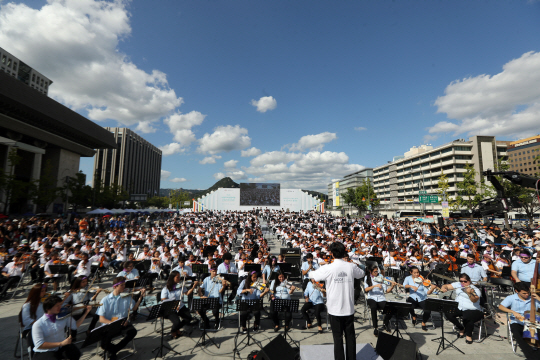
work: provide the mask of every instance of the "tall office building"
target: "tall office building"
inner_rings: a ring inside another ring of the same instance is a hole
[[[533,176],[540,172],[540,135],[535,136],[508,143],[508,153],[510,170]]]
[[[459,139],[435,148],[427,145],[412,148],[402,156],[396,157],[386,164],[373,169],[374,187],[376,193],[381,202],[379,209],[381,213],[390,215],[399,210],[420,210],[422,206],[419,202],[419,190],[425,190],[427,194],[436,195],[438,187],[438,180],[442,173],[446,175],[450,186],[446,195],[453,197],[457,195],[457,183],[463,181],[466,163],[473,165],[477,173],[476,182],[480,181],[480,175],[484,170],[494,169],[499,160],[506,161],[508,141],[497,141],[494,136],[472,136],[469,140]],[[442,211],[440,196],[438,204],[426,204],[426,210]]]
[[[52,83],[52,81],[11,54],[2,48],[0,48],[0,70],[9,75],[18,79],[27,85],[48,96],[48,91],[49,87]]]
[[[150,196],[159,196],[162,155],[162,151],[138,135],[134,132],[127,128],[116,128],[106,127],[105,129],[113,133],[117,145],[117,149],[100,149],[95,156],[94,161],[94,178],[100,178],[103,184],[111,186],[115,183],[122,186],[130,195],[137,194],[146,194]]]

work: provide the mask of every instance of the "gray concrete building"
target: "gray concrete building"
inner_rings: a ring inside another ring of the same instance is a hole
[[[347,206],[347,204],[343,203],[341,195],[346,192],[348,188],[355,188],[361,186],[364,180],[368,179],[373,182],[373,168],[366,168],[361,170],[344,176],[343,179],[335,180],[328,184],[328,206],[331,207],[343,206]]]
[[[13,55],[2,48],[0,48],[0,70],[8,75],[21,81],[30,87],[46,95],[48,95],[49,86],[52,84],[52,80],[51,80]]]
[[[161,171],[162,151],[150,143],[128,128],[118,128],[106,127],[105,129],[113,134],[117,147],[116,149],[108,149],[98,150],[94,160],[94,178],[100,178],[103,184],[108,185],[119,184],[131,195],[136,194],[146,194],[150,196],[155,196],[159,195]]]
[[[442,173],[446,175],[450,186],[447,196],[457,196],[456,184],[462,180],[465,169],[467,163],[474,165],[477,175],[476,181],[480,181],[481,173],[488,169],[494,169],[499,160],[507,161],[507,141],[497,141],[494,136],[472,136],[469,140],[459,139],[435,148],[427,145],[412,148],[402,156],[395,157],[393,161],[373,169],[374,189],[381,202],[379,212],[390,216],[400,210],[421,210],[423,205],[419,203],[419,190],[424,190],[427,194],[437,195],[438,180]],[[441,197],[438,203],[424,205],[427,211],[441,211]]]
[[[116,147],[112,134],[96,124],[47,96],[42,92],[38,92],[8,73],[0,71],[0,168],[8,175],[14,176],[16,180],[24,183],[37,180],[42,176],[46,165],[50,167],[50,174],[56,181],[56,186],[61,187],[66,184],[66,177],[74,177],[79,170],[80,157],[94,157],[95,149]],[[12,213],[36,212],[36,207],[25,193],[18,201],[10,201],[5,189],[0,189],[1,211]],[[58,198],[48,207],[47,212],[61,213],[65,211],[67,205],[64,198]],[[9,161],[9,153],[14,153],[22,159],[16,166]]]

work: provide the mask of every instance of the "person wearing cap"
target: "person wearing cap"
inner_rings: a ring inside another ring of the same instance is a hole
[[[524,281],[526,282],[530,282],[534,274],[535,265],[537,260],[532,260],[531,253],[526,249],[520,250],[519,260],[517,260],[512,263],[511,272],[512,277],[516,282],[520,282]]]
[[[121,276],[113,279],[113,291],[102,299],[99,307],[95,314],[99,316],[100,323],[105,324],[109,324],[119,319],[127,318],[121,327],[121,332],[126,334],[120,342],[114,345],[110,342],[117,334],[107,333],[102,337],[101,346],[104,350],[109,351],[109,360],[116,360],[118,352],[122,349],[137,335],[137,331],[129,321],[129,311],[135,312],[138,308],[146,292],[146,289],[141,289],[140,297],[136,303],[131,296],[119,296],[125,288],[126,278]]]
[[[467,263],[462,265],[461,273],[466,274],[470,277],[472,282],[475,283],[481,281],[487,281],[487,275],[483,267],[475,263],[475,254],[467,254]]]

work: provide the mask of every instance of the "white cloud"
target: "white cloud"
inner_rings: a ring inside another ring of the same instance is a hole
[[[232,169],[237,167],[236,166],[238,162],[238,160],[229,160],[224,163],[224,167],[228,169]]]
[[[368,129],[365,127],[355,127],[354,130],[359,131],[364,131]]]
[[[49,95],[77,111],[87,110],[89,118],[96,121],[112,119],[129,126],[144,122],[137,130],[143,132],[154,131],[148,122],[157,120],[168,115],[184,102],[168,84],[166,74],[158,70],[147,72],[137,67],[126,55],[119,51],[119,42],[132,34],[127,8],[129,1],[59,0],[49,0],[40,9],[34,9],[24,4],[7,3],[0,6],[0,45],[54,81],[49,90]]]
[[[327,151],[323,152],[313,151],[304,154],[279,151],[275,151],[262,154],[251,160],[251,166],[241,168],[245,173],[250,175],[250,178],[256,178],[262,181],[275,182],[279,182],[285,187],[306,189],[327,192],[327,185],[331,180],[337,176],[343,176],[361,170],[364,166],[353,164],[349,164],[349,157],[343,152],[333,152]]]
[[[223,157],[218,155],[214,155],[212,156],[206,157],[202,160],[198,162],[201,164],[214,164],[216,163],[216,159],[220,159]]]
[[[454,81],[446,87],[445,94],[435,101],[438,113],[446,113],[449,119],[453,119],[457,122],[442,121],[429,128],[429,133],[434,134],[451,132],[455,135],[465,133],[472,135],[483,134],[481,135],[511,136],[517,138],[526,137],[537,133],[540,120],[540,59],[540,53],[529,52],[524,54],[519,58],[510,61],[503,66],[503,71],[494,75],[481,75]]]
[[[233,180],[240,180],[247,179],[247,176],[245,172],[241,170],[236,170],[232,171],[227,171],[226,173],[220,172],[214,174],[213,176],[216,180],[220,180],[226,177],[230,177]]]
[[[440,136],[436,135],[432,135],[428,134],[426,136],[425,134],[423,138],[424,142],[424,143],[428,143],[432,142],[438,138]]]
[[[271,96],[265,96],[267,97],[262,97],[258,100],[251,100],[251,105],[252,105],[257,108],[257,111],[263,113],[267,111],[275,109],[277,106],[277,101]]]
[[[135,130],[145,134],[150,133],[154,133],[158,130],[152,126],[150,121],[142,121],[141,123],[140,121]]]
[[[312,135],[308,135],[301,137],[298,143],[293,144],[289,146],[291,151],[302,151],[310,149],[313,150],[320,150],[325,146],[323,145],[338,138],[335,133],[325,132],[320,134]]]
[[[161,171],[161,179],[162,181],[166,180],[170,177],[171,173],[170,171],[162,170]]]
[[[192,142],[196,141],[195,135],[191,129],[195,126],[201,125],[204,120],[206,116],[199,112],[195,111],[190,112],[185,114],[178,112],[165,119],[164,123],[169,126],[170,131],[174,136],[174,140],[179,143],[184,147],[189,146]]]
[[[176,177],[178,178],[174,178],[169,181],[176,183],[182,182],[186,182],[188,180],[184,178],[180,178]]]
[[[261,150],[258,149],[254,147],[251,148],[246,150],[242,150],[241,152],[241,156],[244,157],[250,157],[257,156],[261,154]]]
[[[202,138],[198,140],[199,142],[198,152],[202,153],[215,154],[223,151],[228,152],[234,150],[240,150],[250,146],[251,144],[251,139],[248,135],[248,130],[237,125],[234,126],[229,125],[225,126],[217,126],[212,134],[205,133],[205,134]]]
[[[164,156],[168,156],[172,155],[176,153],[180,153],[185,151],[186,150],[182,148],[181,144],[173,142],[164,146],[159,147],[162,151],[162,155]]]

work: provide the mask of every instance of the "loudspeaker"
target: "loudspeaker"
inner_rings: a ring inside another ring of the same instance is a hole
[[[443,229],[445,225],[444,224],[444,218],[441,216],[440,216],[437,218],[438,222],[438,226],[441,231]]]
[[[282,335],[279,335],[264,347],[260,351],[257,356],[257,360],[295,360],[298,356],[298,352],[290,346]]]
[[[377,342],[376,349],[377,354],[381,356],[385,360],[407,360],[416,359],[418,351],[417,345],[413,341],[405,340],[395,336],[390,335],[381,331],[379,333]]]

